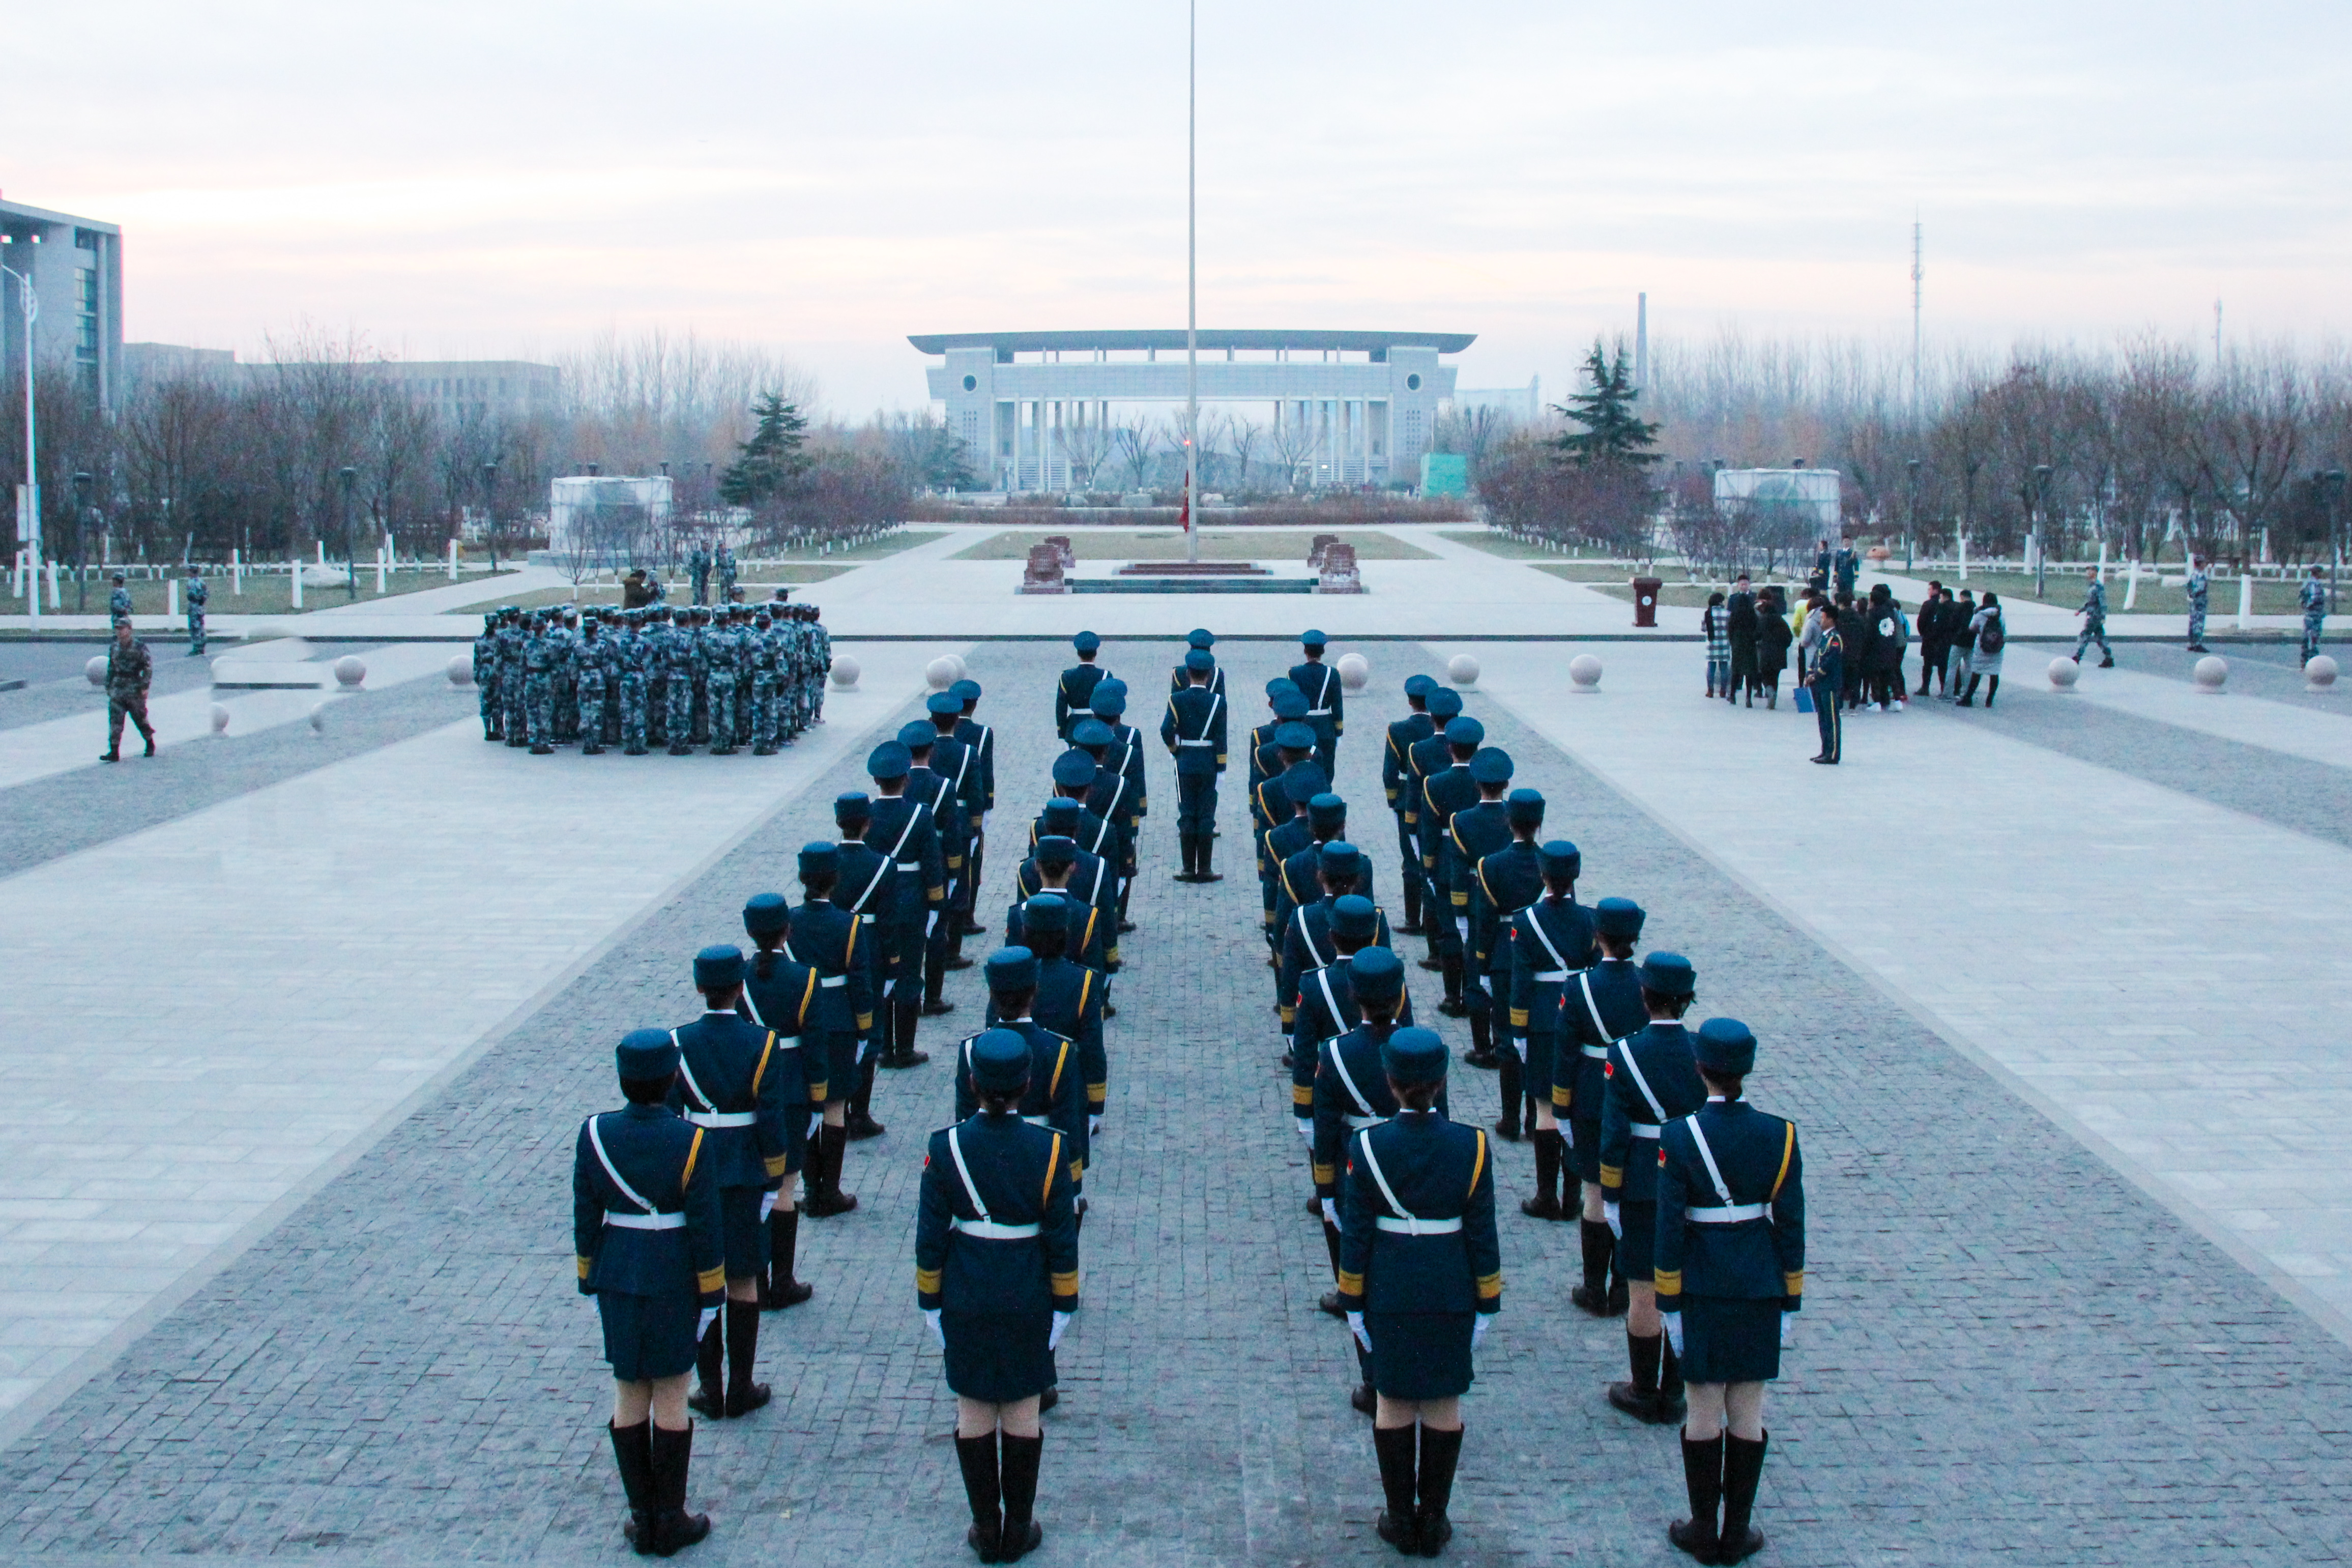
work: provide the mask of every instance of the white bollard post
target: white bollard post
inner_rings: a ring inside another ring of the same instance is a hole
[[[453,584],[458,580],[459,569],[459,542],[454,537],[448,542],[448,558],[447,575]]]
[[[386,552],[380,549],[377,556],[375,572],[376,579],[376,593],[379,597],[384,596],[386,589]]]
[[[242,565],[240,551],[233,546],[231,555],[232,596],[242,597]]]
[[[1958,580],[1964,583],[1968,581],[1968,547],[1965,534],[1959,534],[1958,538]]]
[[[2241,590],[2237,617],[2237,629],[2243,631],[2251,630],[2252,576],[2250,569],[2241,573]]]
[[[2099,553],[2097,564],[2097,581],[2104,584],[2106,572],[2108,556],[2108,543],[2103,539],[2099,546]]]
[[[316,542],[318,563],[322,566],[326,564],[326,559],[323,547],[323,537]]]
[[[166,616],[171,619],[175,619],[180,616],[178,588],[179,584],[177,579],[167,579]]]
[[[299,612],[302,607],[302,579],[303,564],[298,554],[289,561],[290,591],[289,606],[291,610]]]
[[[2126,586],[2123,610],[2127,613],[2131,611],[2136,604],[2137,585],[2139,574],[2139,563],[2136,559],[2126,563]]]
[[[47,608],[52,611],[61,611],[62,605],[58,563],[52,561],[47,563]]]

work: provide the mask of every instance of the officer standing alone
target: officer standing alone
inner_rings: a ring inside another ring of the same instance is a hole
[[[1227,765],[1227,715],[1223,698],[1210,688],[1215,661],[1205,649],[1192,648],[1184,656],[1187,686],[1171,695],[1160,735],[1173,757],[1178,788],[1178,828],[1181,868],[1176,880],[1205,883],[1222,879],[1210,868],[1214,842],[1218,779]]]

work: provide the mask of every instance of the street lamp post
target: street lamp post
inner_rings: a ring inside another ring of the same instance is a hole
[[[2330,552],[2329,572],[2329,605],[2332,608],[2336,602],[2336,572],[2343,553],[2340,532],[2341,505],[2347,481],[2346,470],[2334,468],[2319,476],[2328,516]]]
[[[1908,574],[1913,568],[1916,539],[1919,487],[1922,465],[1920,459],[1915,458],[1907,460],[1906,467],[1908,485],[1908,507],[1906,556],[1906,570]]]
[[[1188,155],[1187,406],[1185,443],[1185,503],[1188,562],[1199,562],[1197,312],[1197,0],[1188,0]]]
[[[2034,510],[2032,537],[2034,542],[2036,599],[2043,598],[2047,548],[2048,492],[2052,476],[2051,465],[2036,465],[2032,471]]]
[[[481,464],[485,535],[488,544],[490,572],[494,576],[499,569],[498,553],[499,535],[494,509],[495,486],[499,464],[495,459]]]
[[[86,537],[91,507],[89,496],[94,480],[90,472],[77,470],[72,477],[75,492],[75,520],[74,551],[76,558],[77,596],[77,614],[86,613],[87,605]]]
[[[19,493],[19,539],[26,548],[27,577],[27,606],[31,627],[37,630],[41,610],[39,581],[42,550],[37,456],[33,329],[38,314],[38,301],[29,272],[0,264],[0,275],[14,279],[18,285],[24,353],[23,365],[26,445],[25,480]],[[0,244],[13,244],[16,237],[0,234]],[[29,243],[38,244],[38,234],[29,236]]]
[[[357,475],[356,467],[345,466],[339,472],[341,510],[341,542],[346,559],[347,602],[356,600],[355,552],[352,529],[352,511]]]

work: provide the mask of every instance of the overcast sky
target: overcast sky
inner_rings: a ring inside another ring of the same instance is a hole
[[[852,416],[924,396],[908,331],[1182,324],[1185,14],[1180,0],[1088,5],[622,3],[77,0],[14,13],[0,112],[0,192],[123,225],[129,337],[260,351],[264,334],[313,322],[409,358],[546,354],[608,330],[658,325],[780,345],[817,372],[828,404]],[[1856,332],[1908,340],[1910,221],[1925,220],[1930,334],[1983,344],[2034,333],[2103,340],[2140,328],[2209,335],[2217,295],[2231,333],[2324,338],[2347,327],[2349,11],[2341,3],[1984,0],[1967,5],[1202,1],[1201,316],[1203,324],[1474,331],[1464,384],[1563,384],[1594,331],[1630,329],[1636,291],[1649,291],[1654,332]]]

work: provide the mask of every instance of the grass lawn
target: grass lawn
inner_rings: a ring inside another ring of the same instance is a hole
[[[387,572],[383,595],[376,594],[373,566],[362,564],[357,574],[357,598],[348,597],[340,580],[333,587],[306,583],[302,613],[395,598],[416,592],[453,586],[444,567]],[[290,615],[290,575],[282,572],[271,576],[246,575],[241,595],[235,594],[228,574],[206,575],[207,615]],[[88,586],[87,609],[82,608],[76,584],[60,574],[61,608],[48,613],[105,615],[112,581],[94,574]],[[160,616],[166,613],[166,582],[154,579],[134,579],[127,583],[135,616]],[[465,586],[480,587],[486,598],[494,595],[497,580],[512,573],[488,574],[467,570],[458,581]],[[0,595],[0,613],[23,613],[23,603]],[[184,576],[176,578],[184,593]]]
[[[824,552],[817,547],[783,551],[762,546],[756,552],[757,561],[843,561],[857,563],[881,559],[944,536],[945,531],[906,528],[847,549]],[[741,557],[747,571],[753,558],[751,553]],[[779,577],[778,582],[797,580]]]
[[[1519,540],[1500,532],[1484,529],[1441,531],[1440,537],[1483,550],[1497,556],[1515,560],[1560,562],[1580,559],[1606,558],[1603,552],[1591,546],[1575,546],[1566,554]]]
[[[1181,531],[1171,529],[1072,531],[1072,542],[1080,565],[1110,562],[1185,560],[1187,543]],[[1311,531],[1256,530],[1222,531],[1211,528],[1201,532],[1201,559],[1221,561],[1293,562],[1303,567],[1315,535]],[[1017,531],[994,534],[958,552],[956,559],[1025,561],[1029,549],[1045,539],[1047,531]],[[1433,553],[1385,533],[1356,531],[1339,535],[1355,547],[1359,560],[1434,560]]]
[[[762,563],[756,582],[747,578],[738,582],[747,603],[756,604],[771,597],[771,587],[781,584],[809,584],[822,582],[854,569],[853,564],[831,565],[817,564],[772,566]],[[509,604],[525,609],[574,603],[573,590],[567,586],[541,590],[507,599],[493,599],[443,613],[454,616],[481,616],[496,605]],[[606,583],[581,584],[576,602],[583,605],[617,605],[623,602],[619,586]],[[673,584],[667,604],[673,608],[691,604],[690,590]]]

